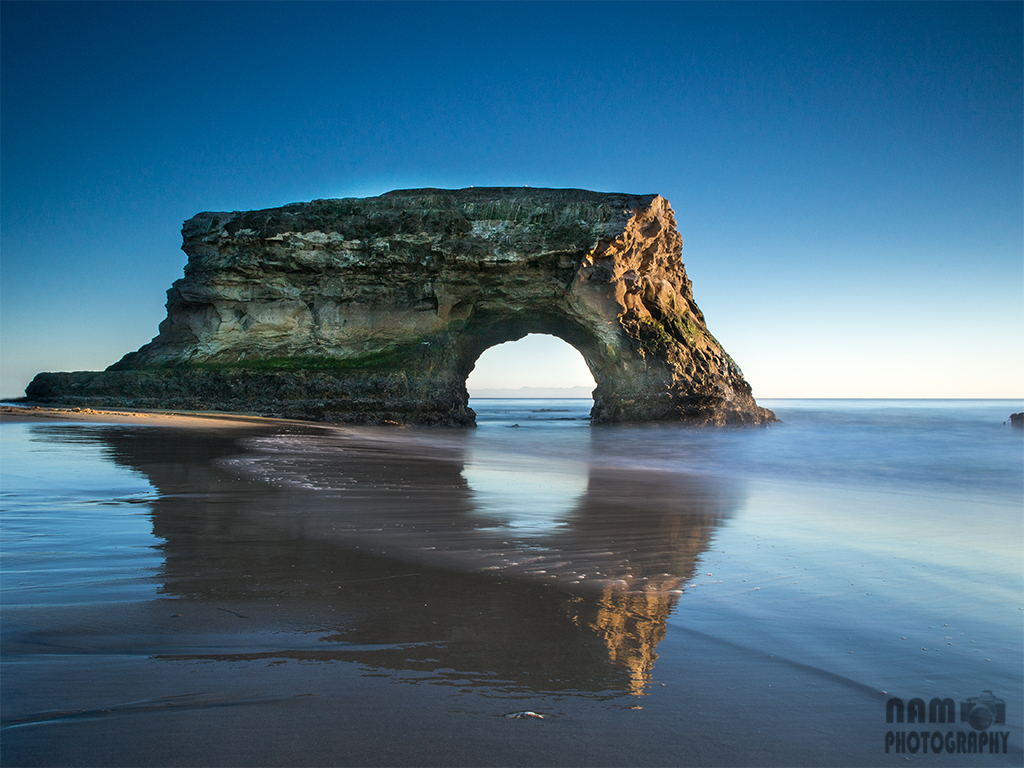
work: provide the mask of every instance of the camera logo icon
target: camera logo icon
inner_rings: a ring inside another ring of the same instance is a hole
[[[1005,700],[995,697],[992,691],[986,690],[979,696],[966,699],[960,702],[960,722],[968,722],[976,730],[983,731],[987,729],[993,724],[1005,724]]]

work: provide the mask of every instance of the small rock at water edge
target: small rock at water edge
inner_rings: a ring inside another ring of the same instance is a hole
[[[531,711],[522,711],[518,712],[514,712],[504,715],[505,718],[514,719],[545,719],[544,715]]]

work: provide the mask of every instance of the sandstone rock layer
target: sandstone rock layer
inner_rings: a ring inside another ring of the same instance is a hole
[[[662,197],[529,188],[394,191],[376,198],[321,200],[261,211],[199,214],[184,224],[185,275],[168,290],[167,315],[153,341],[102,372],[40,373],[25,392],[30,399],[42,402],[247,411],[287,417],[358,423],[473,424],[465,382],[481,353],[491,346],[539,332],[562,338],[582,353],[595,378],[593,422],[682,421],[700,425],[764,424],[775,420],[772,412],[757,406],[739,368],[708,331],[681,261],[682,243],[670,204]]]

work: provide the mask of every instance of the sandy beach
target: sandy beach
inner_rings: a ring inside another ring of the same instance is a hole
[[[24,406],[0,405],[0,423],[23,423],[41,420],[148,426],[160,426],[196,430],[207,428],[218,429],[266,427],[297,425],[316,426],[311,422],[269,418],[254,415],[212,412],[157,411],[107,409],[83,407],[64,408],[29,405]]]
[[[1008,685],[1019,672],[1019,653],[985,623],[1005,604],[972,588],[973,609],[947,597],[945,607],[909,575],[921,562],[891,562],[885,574],[908,619],[900,627],[881,628],[897,614],[877,576],[867,589],[850,569],[873,560],[812,539],[821,520],[795,523],[803,492],[789,491],[776,523],[805,537],[798,543],[763,528],[772,497],[755,482],[613,464],[602,452],[650,432],[594,430],[551,407],[532,409],[544,422],[530,439],[528,415],[499,413],[475,431],[352,429],[231,415],[4,408],[4,582],[2,654],[2,763],[17,765],[885,765],[908,757],[927,765],[1007,765],[1020,763],[1020,702]],[[893,696],[939,694],[961,697],[991,689],[1007,700],[1007,752],[886,754],[885,703]],[[589,440],[588,461],[569,452]],[[923,617],[954,639],[939,641]]]

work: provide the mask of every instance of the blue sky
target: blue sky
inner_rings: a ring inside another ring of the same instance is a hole
[[[684,243],[683,259],[710,329],[742,367],[757,397],[1024,397],[1022,3],[282,3],[1,3],[0,12],[0,396],[17,396],[38,370],[101,369],[152,339],[164,314],[165,291],[182,273],[180,223],[201,210],[248,210],[319,198],[374,195],[396,188],[529,185],[662,194],[673,204]],[[535,366],[536,383],[559,374],[550,360]]]

